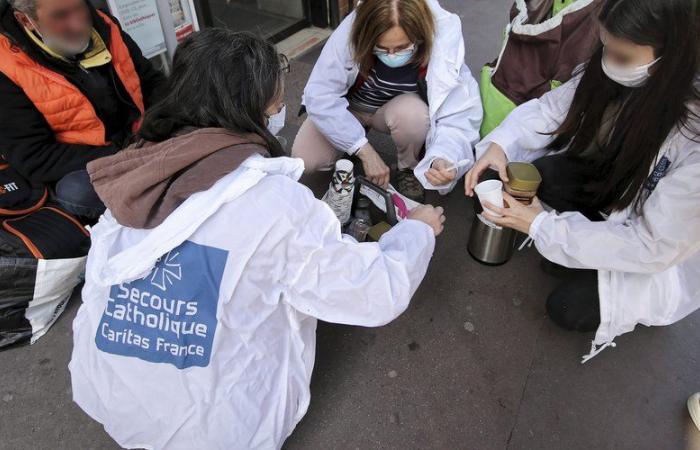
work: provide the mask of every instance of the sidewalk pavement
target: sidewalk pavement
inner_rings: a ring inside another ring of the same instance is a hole
[[[617,340],[617,348],[609,349],[584,366],[579,357],[588,352],[593,334],[566,333],[545,318],[544,300],[557,281],[538,270],[539,257],[533,248],[518,253],[508,265],[494,268],[479,265],[467,255],[466,244],[472,217],[471,203],[458,188],[446,198],[430,194],[427,201],[444,207],[448,218],[445,233],[439,238],[430,271],[407,312],[395,322],[378,330],[319,323],[316,364],[312,386],[312,401],[308,413],[286,444],[286,449],[550,449],[554,450],[625,449],[645,450],[700,449],[700,433],[694,428],[685,407],[686,397],[700,389],[700,313],[668,328],[642,328]],[[77,296],[53,329],[34,346],[0,352],[0,449],[118,449],[103,430],[72,403],[68,367],[71,349],[71,323],[80,302]],[[468,63],[474,73],[497,54],[511,0],[443,0],[444,7],[461,14],[468,48]],[[320,48],[292,62],[287,88],[288,124],[283,133],[291,141],[302,120],[295,116],[306,79]],[[370,138],[384,154],[390,154],[391,142],[373,133]],[[309,179],[317,193],[321,193],[327,178]]]

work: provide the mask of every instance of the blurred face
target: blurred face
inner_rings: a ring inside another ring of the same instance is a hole
[[[630,68],[644,66],[653,62],[656,58],[653,47],[638,45],[628,40],[618,38],[614,36],[601,27],[601,40],[604,46],[604,57],[607,64],[619,67],[626,67]]]
[[[20,12],[15,12],[16,19],[25,27],[38,33],[46,45],[56,52],[65,56],[73,56],[85,50],[90,41],[92,30],[92,21],[89,9],[84,0],[37,0],[36,17],[32,17]]]
[[[390,54],[394,54],[408,49],[414,45],[404,31],[400,26],[395,26],[380,36],[375,45],[375,49]]]

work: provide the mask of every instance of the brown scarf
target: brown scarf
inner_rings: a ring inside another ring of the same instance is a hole
[[[87,168],[96,192],[120,224],[131,228],[148,229],[158,226],[193,193],[206,191],[220,179],[235,170],[250,156],[256,154],[269,156],[263,139],[255,134],[238,134],[219,128],[203,128],[181,134],[165,141],[156,143],[141,141],[112,156],[99,159],[88,164]]]

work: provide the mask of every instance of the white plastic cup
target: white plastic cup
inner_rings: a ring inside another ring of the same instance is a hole
[[[504,207],[503,188],[503,183],[499,180],[488,180],[478,184],[474,190],[476,193],[482,206],[486,212],[497,217],[501,217],[501,215],[496,213],[493,211],[488,209],[484,206],[487,202],[495,206],[502,208]]]

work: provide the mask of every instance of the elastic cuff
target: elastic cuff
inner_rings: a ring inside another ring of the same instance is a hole
[[[369,142],[367,138],[365,136],[353,145],[350,149],[346,151],[346,153],[352,156],[357,154],[358,151]]]
[[[435,239],[434,231],[432,227],[424,222],[419,220],[413,219],[407,219],[402,220],[396,225],[392,229],[392,230],[396,229],[399,230],[403,228],[410,228],[412,227],[421,229],[423,232],[427,232],[430,238]]]
[[[542,221],[550,214],[544,211],[539,214],[536,217],[533,221],[529,229],[528,235],[532,240],[536,240]]]
[[[471,166],[468,166],[457,169],[456,177],[453,181],[445,185],[435,186],[428,182],[424,173],[431,169],[433,164],[438,158],[455,164],[460,161],[453,161],[449,156],[439,155],[431,156],[425,163],[422,160],[416,168],[417,169],[421,169],[420,171],[414,170],[415,174],[425,189],[438,191],[442,195],[447,195],[453,190],[459,181],[469,170],[474,165],[473,160]]]

